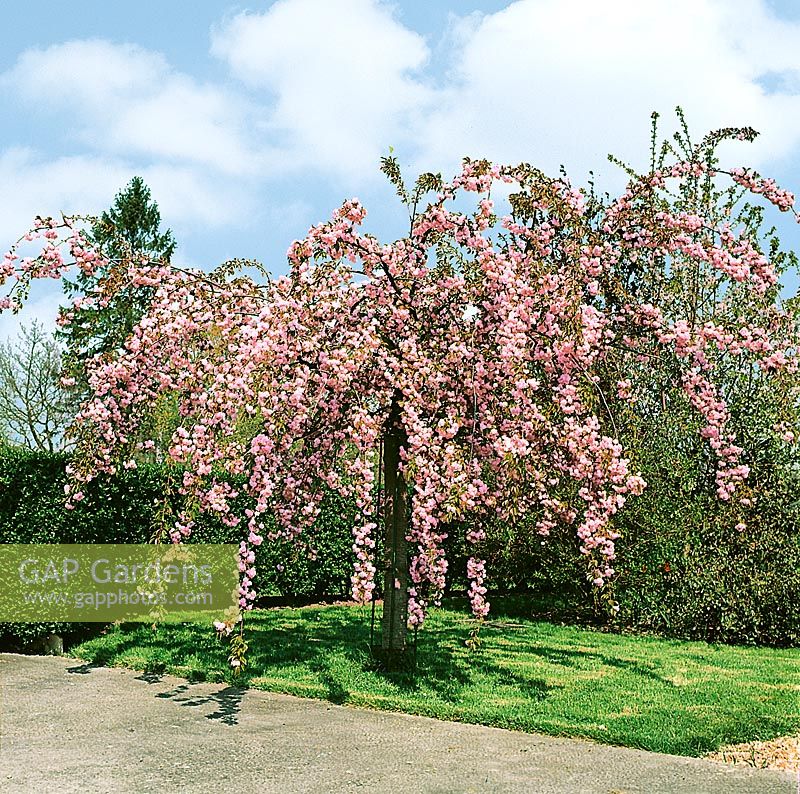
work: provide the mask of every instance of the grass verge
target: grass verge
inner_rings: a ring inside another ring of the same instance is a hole
[[[248,615],[249,667],[237,681],[256,688],[353,705],[548,734],[589,738],[602,742],[683,755],[700,755],[727,745],[800,733],[800,650],[723,646],[650,637],[613,634],[522,619],[494,619],[481,629],[482,647],[472,652],[465,645],[471,623],[465,613],[448,609],[435,610],[419,637],[416,675],[375,671],[369,652],[370,616],[367,608],[337,605],[258,610]],[[129,623],[75,646],[70,653],[91,663],[129,667],[154,673],[168,672],[194,680],[231,681],[226,668],[227,643],[218,641],[210,627],[196,624],[166,625],[156,628]]]

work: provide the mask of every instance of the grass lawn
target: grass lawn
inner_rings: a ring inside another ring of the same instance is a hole
[[[482,648],[472,652],[464,645],[471,622],[463,612],[447,609],[435,610],[419,635],[417,675],[383,673],[371,668],[369,650],[369,609],[349,606],[314,606],[256,611],[248,615],[249,667],[239,681],[252,687],[360,706],[551,734],[590,738],[598,741],[684,755],[699,755],[724,745],[800,733],[800,651],[712,645],[642,636],[620,635],[498,616],[481,630]],[[219,642],[209,626],[185,624],[157,628],[129,623],[74,647],[70,653],[93,663],[175,674],[196,680],[231,680],[226,669],[226,643]]]

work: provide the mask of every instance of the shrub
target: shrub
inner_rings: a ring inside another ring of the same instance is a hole
[[[621,609],[612,624],[682,638],[731,643],[794,646],[800,644],[800,466],[794,446],[768,443],[759,428],[772,421],[770,406],[763,398],[753,399],[733,417],[739,437],[748,438],[755,452],[746,458],[751,470],[744,493],[751,503],[747,508],[737,500],[721,503],[715,492],[714,465],[702,440],[687,430],[692,414],[674,396],[666,411],[640,416],[627,430],[637,437],[635,462],[649,486],[615,518],[622,537],[618,542],[613,591]],[[531,516],[514,527],[499,524],[490,528],[487,547],[493,588],[531,592],[538,603],[550,600],[549,615],[569,619],[582,613],[593,588],[578,576],[582,561],[572,532],[567,527],[544,542],[534,529]],[[606,623],[610,617],[598,604],[593,620]],[[746,526],[739,531],[735,528],[741,520]]]
[[[156,511],[164,491],[166,476],[164,468],[156,464],[141,464],[138,468],[93,481],[86,490],[87,497],[75,510],[64,509],[64,494],[66,457],[10,447],[0,449],[0,543],[146,543],[152,538],[156,521]],[[354,507],[330,493],[323,502],[321,516],[307,540],[313,540],[316,549],[296,549],[287,539],[264,544],[256,550],[259,593],[295,597],[347,596],[352,568],[352,528]],[[84,633],[88,627],[81,624],[36,623],[32,624],[0,623],[0,647],[18,650],[39,637],[50,633],[67,634]],[[228,527],[212,515],[202,515],[191,542],[239,543],[242,529]],[[244,512],[243,502],[235,507]]]

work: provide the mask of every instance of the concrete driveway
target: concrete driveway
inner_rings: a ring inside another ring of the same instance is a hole
[[[0,792],[26,792],[203,793],[388,792],[524,792],[528,794],[620,794],[678,792],[689,794],[796,794],[797,788],[791,775],[589,743],[383,712],[375,712],[216,684],[192,684],[169,676],[153,677],[121,669],[94,668],[73,659],[0,654],[2,709],[0,732]]]

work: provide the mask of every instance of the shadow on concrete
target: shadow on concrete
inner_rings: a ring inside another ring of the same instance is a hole
[[[218,691],[205,694],[191,691],[192,685],[188,684],[180,684],[170,691],[159,693],[155,697],[170,700],[184,706],[199,708],[211,704],[217,707],[214,712],[205,715],[208,720],[217,720],[226,725],[234,725],[238,723],[237,716],[241,709],[241,703],[245,690],[239,687],[227,686]]]

